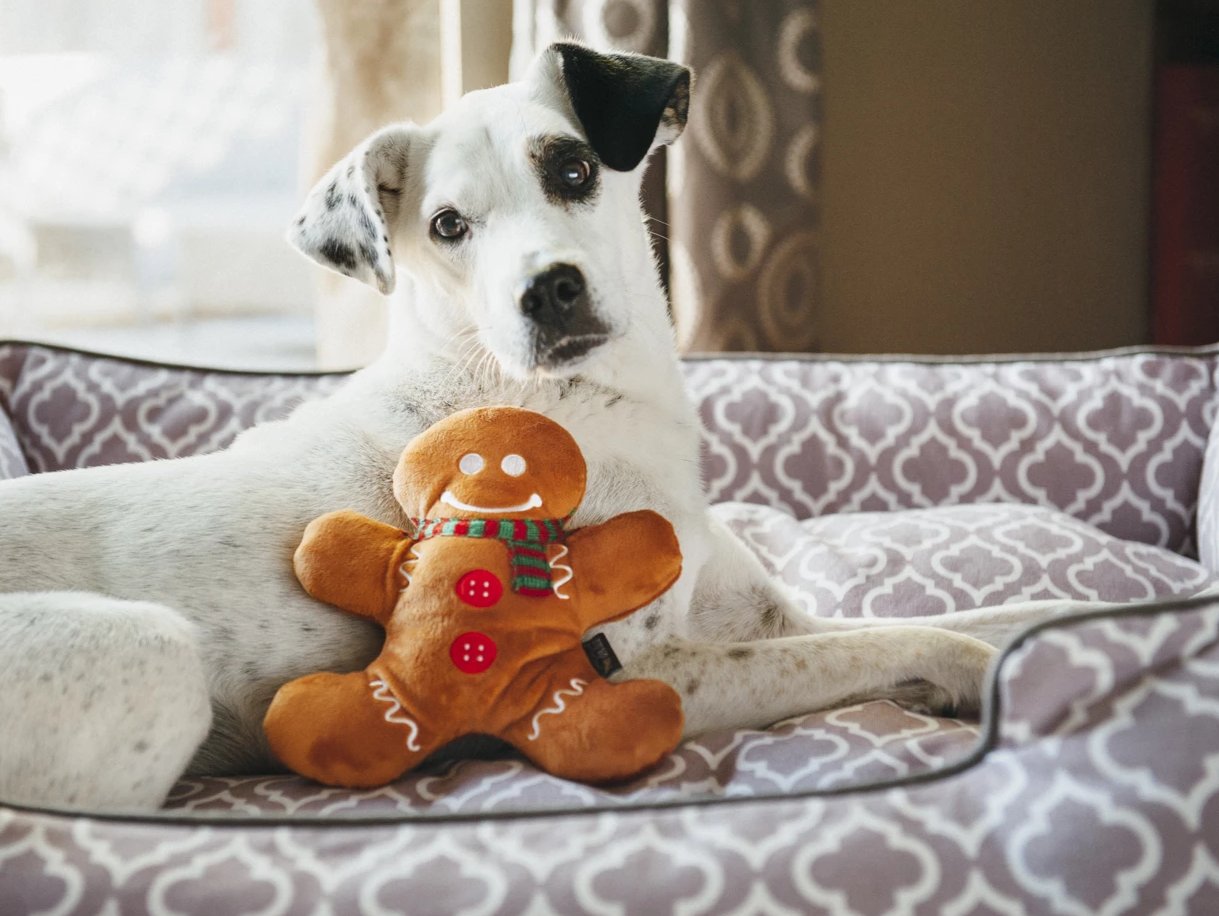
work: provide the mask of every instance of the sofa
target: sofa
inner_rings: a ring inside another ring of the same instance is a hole
[[[1219,347],[977,359],[714,356],[686,360],[684,377],[704,423],[703,477],[715,510],[812,615],[911,617],[1035,599],[1061,601],[1062,613],[1029,629],[1005,649],[991,673],[980,722],[927,716],[882,701],[812,713],[764,728],[706,734],[687,741],[652,771],[625,785],[596,789],[551,778],[516,757],[438,762],[378,791],[325,788],[282,774],[182,779],[155,814],[100,815],[0,804],[0,913],[381,913],[1029,913],[1219,912],[1219,369]],[[171,458],[223,448],[239,431],[342,384],[338,375],[270,375],[167,366],[20,342],[0,342],[0,479],[107,463]]]

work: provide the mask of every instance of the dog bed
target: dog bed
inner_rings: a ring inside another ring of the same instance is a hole
[[[547,777],[516,758],[439,764],[375,792],[327,789],[284,775],[182,780],[157,816],[102,817],[0,806],[0,913],[125,911],[307,913],[329,906],[336,912],[1028,912],[1219,911],[1219,597],[1213,597],[1219,563],[1219,351],[1212,349],[985,360],[714,358],[688,360],[685,377],[704,422],[704,476],[716,511],[812,614],[877,616],[930,614],[1041,597],[1115,602],[1038,627],[1004,653],[981,723],[924,716],[880,702],[802,716],[766,729],[709,734],[684,743],[652,773],[626,786],[597,790]],[[271,376],[162,366],[21,343],[0,343],[0,477],[214,451],[252,423],[277,416],[341,383],[338,376]]]

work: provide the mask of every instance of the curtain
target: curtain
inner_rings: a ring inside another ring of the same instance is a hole
[[[680,347],[686,350],[810,351],[818,348],[818,269],[820,248],[818,202],[821,49],[816,0],[772,0],[762,3],[739,0],[517,0],[512,68],[517,72],[536,51],[554,39],[573,35],[596,47],[670,57],[694,68],[695,78],[687,135],[655,159],[646,179],[644,196],[670,294]]]

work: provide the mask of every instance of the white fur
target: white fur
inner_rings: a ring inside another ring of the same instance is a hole
[[[602,189],[594,204],[568,208],[546,200],[524,152],[527,137],[555,133],[580,136],[553,54],[544,54],[526,81],[469,95],[429,126],[399,125],[382,130],[335,167],[310,198],[294,240],[307,250],[328,236],[361,241],[360,212],[381,231],[370,260],[351,272],[385,289],[400,287],[385,355],[327,399],[303,405],[289,419],[249,429],[225,452],[196,458],[32,476],[0,484],[0,643],[0,798],[89,807],[155,807],[192,757],[192,772],[261,772],[273,767],[260,725],[273,691],[290,678],[321,670],[357,670],[373,657],[383,639],[378,627],[308,598],[292,575],[291,556],[307,522],[324,512],[347,507],[393,524],[406,524],[391,492],[390,474],[410,438],[455,409],[509,403],[543,412],[570,429],[588,459],[588,489],[576,526],[647,506],[673,521],[685,556],[683,577],[659,602],[605,629],[626,670],[620,675],[661,677],[682,693],[688,734],[721,727],[763,726],[783,717],[863,697],[910,695],[902,682],[923,681],[938,701],[976,705],[992,649],[970,636],[912,625],[855,629],[803,619],[757,562],[709,513],[699,484],[698,420],[683,390],[670,324],[638,204],[642,166],[629,173],[601,169]],[[531,364],[530,327],[515,303],[521,279],[558,260],[579,266],[612,338],[576,364],[545,368]],[[472,236],[461,248],[443,247],[428,236],[428,220],[439,206],[454,206],[472,219]],[[996,641],[1030,618],[1007,610],[997,629],[978,617],[973,630]],[[330,182],[356,205],[327,209],[323,199]]]

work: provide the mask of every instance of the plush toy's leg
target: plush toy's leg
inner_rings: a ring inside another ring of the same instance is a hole
[[[555,679],[548,697],[511,727],[504,737],[541,768],[555,775],[588,782],[609,782],[628,778],[655,764],[675,747],[681,738],[683,719],[679,696],[667,685],[657,680],[635,680],[616,684],[592,676]]]
[[[403,706],[375,676],[363,671],[349,674],[319,673],[289,682],[278,690],[263,723],[271,746],[279,760],[298,773],[327,784],[359,788],[381,786],[393,780],[438,748],[441,741],[426,729],[415,712]]]

